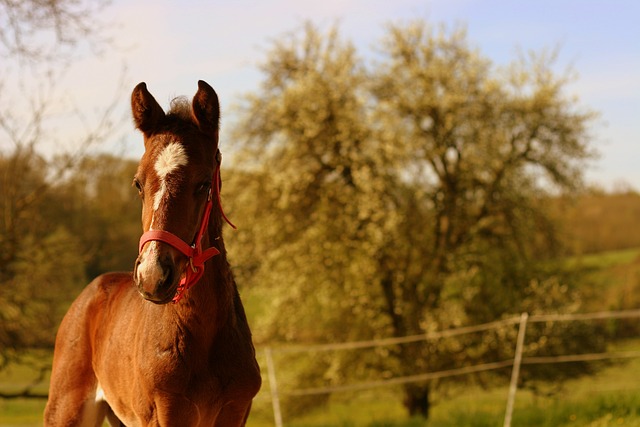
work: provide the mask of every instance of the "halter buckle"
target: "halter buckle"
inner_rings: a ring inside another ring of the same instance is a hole
[[[198,269],[194,266],[193,261],[193,257],[190,257],[189,260],[189,265],[193,273],[197,273],[198,271]]]

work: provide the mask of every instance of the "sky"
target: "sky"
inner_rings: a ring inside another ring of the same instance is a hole
[[[436,25],[444,23],[449,29],[461,24],[467,28],[469,42],[496,64],[508,64],[521,51],[559,48],[558,70],[571,66],[578,78],[568,86],[570,94],[578,97],[580,106],[601,113],[592,125],[593,146],[601,155],[585,172],[588,182],[611,190],[627,184],[640,191],[640,38],[640,2],[636,0],[292,0],[233,1],[210,0],[113,0],[100,17],[107,27],[113,42],[98,55],[86,55],[66,72],[60,83],[67,86],[77,105],[96,111],[114,99],[123,116],[128,115],[130,90],[142,80],[164,108],[177,95],[193,96],[197,88],[197,79],[207,80],[216,90],[221,100],[223,120],[221,136],[221,148],[234,142],[225,140],[225,123],[233,120],[234,109],[243,95],[258,90],[262,77],[259,68],[274,40],[301,28],[306,20],[326,30],[336,23],[343,38],[351,40],[364,58],[372,58],[389,22],[402,23],[418,18]],[[104,146],[105,150],[137,158],[142,152],[142,140],[128,119],[123,119],[120,134]]]

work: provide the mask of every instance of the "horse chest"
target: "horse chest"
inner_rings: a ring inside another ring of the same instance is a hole
[[[225,403],[219,399],[222,395],[222,389],[219,379],[210,368],[198,365],[176,349],[166,349],[150,348],[152,354],[141,352],[146,355],[135,363],[129,376],[129,388],[124,388],[120,386],[113,389],[129,390],[128,395],[113,396],[110,392],[111,377],[105,385],[105,396],[121,420],[128,420],[135,426],[138,420],[143,420],[142,425],[153,425],[157,419],[165,419],[170,414],[180,414],[181,425],[197,425],[196,419],[213,419]]]
[[[216,388],[217,381],[208,361],[202,361],[206,353],[198,339],[187,332],[176,333],[172,327],[162,326],[159,321],[152,325],[145,325],[145,320],[123,318],[110,329],[110,337],[107,344],[96,349],[98,362],[97,370],[98,376],[106,391],[112,384],[114,389],[129,390],[133,399],[159,392],[190,394],[202,388]],[[134,328],[138,333],[131,333]],[[145,331],[144,335],[139,331]]]
[[[209,360],[208,351],[197,338],[184,331],[180,334],[170,334],[166,336],[158,335],[156,339],[138,340],[133,356],[137,373],[142,383],[151,388],[186,394],[192,393],[203,387],[208,388],[215,388],[218,382],[212,365]]]

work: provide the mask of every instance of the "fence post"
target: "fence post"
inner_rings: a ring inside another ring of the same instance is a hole
[[[520,319],[519,327],[516,345],[515,354],[510,384],[506,409],[503,427],[511,427],[512,414],[515,401],[515,395],[517,390],[517,386],[522,359],[526,328],[528,319],[528,313],[522,313]]]
[[[271,397],[274,416],[275,426],[278,427],[282,427],[283,425],[278,389],[275,370],[275,366],[273,360],[271,347],[266,347],[265,350],[266,359]]]

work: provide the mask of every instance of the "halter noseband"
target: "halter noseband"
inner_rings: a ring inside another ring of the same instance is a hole
[[[213,192],[215,191],[218,204],[222,217],[232,228],[236,229],[236,226],[232,224],[223,211],[221,201],[221,187],[222,183],[220,170],[221,160],[221,154],[219,149],[216,154],[217,165],[214,172],[211,189],[210,187],[207,200],[201,223],[192,245],[190,245],[174,234],[164,230],[150,230],[142,234],[139,243],[139,254],[147,242],[154,241],[161,241],[168,244],[176,249],[187,257],[189,265],[185,273],[185,277],[181,279],[176,293],[172,302],[177,303],[183,296],[185,291],[197,283],[204,273],[204,264],[207,260],[221,253],[217,248],[212,247],[202,250],[202,239],[208,228],[210,215],[213,205]]]

